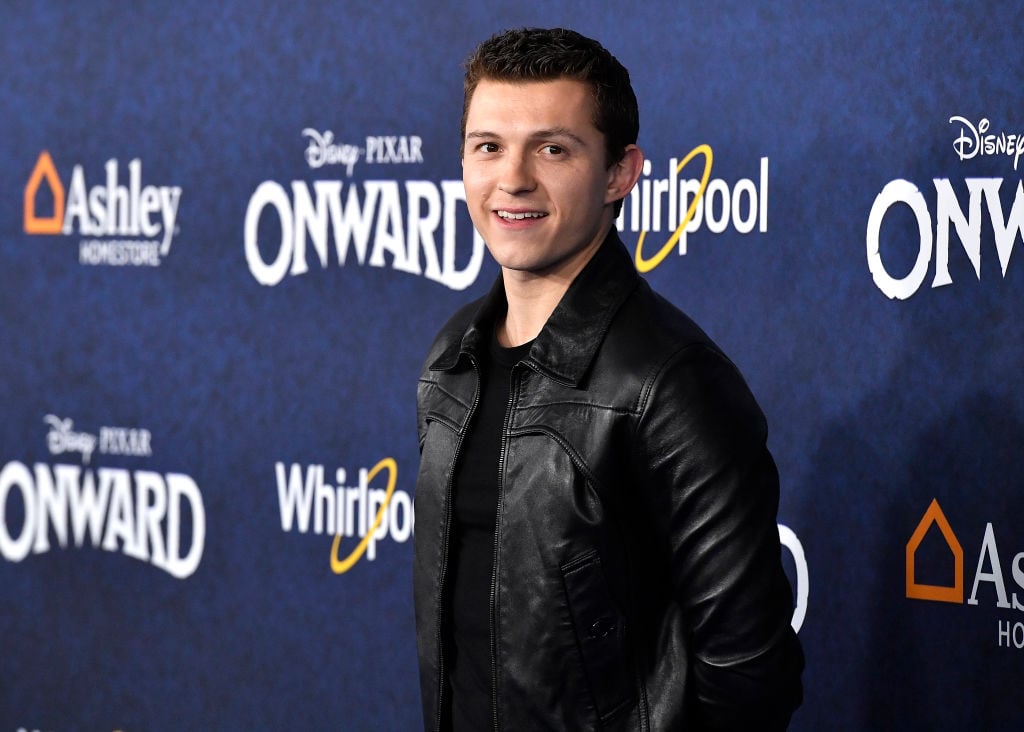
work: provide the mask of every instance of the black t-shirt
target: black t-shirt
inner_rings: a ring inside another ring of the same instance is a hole
[[[490,613],[496,520],[499,490],[499,466],[503,431],[509,405],[512,366],[528,354],[532,341],[517,347],[502,348],[493,335],[488,354],[479,366],[481,379],[480,400],[463,444],[453,483],[453,557],[450,563],[449,585],[450,589],[447,638],[451,700],[450,719],[453,732],[488,729],[493,723]]]

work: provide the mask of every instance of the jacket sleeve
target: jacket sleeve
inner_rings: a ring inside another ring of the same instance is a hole
[[[801,674],[804,656],[791,625],[793,596],[781,563],[777,518],[779,487],[776,466],[766,447],[766,420],[738,371],[721,353],[706,345],[689,345],[672,356],[649,381],[642,393],[634,445],[651,517],[663,544],[669,550],[673,598],[682,609],[696,694],[689,700],[700,730],[785,729],[792,713],[802,700]]]

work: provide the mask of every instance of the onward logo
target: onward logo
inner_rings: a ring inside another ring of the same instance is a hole
[[[903,300],[915,294],[925,281],[934,251],[935,273],[930,286],[936,288],[952,284],[949,268],[950,229],[955,231],[979,281],[981,277],[981,237],[983,221],[991,226],[1002,275],[1006,276],[1010,256],[1019,237],[1024,236],[1024,181],[1016,181],[1014,199],[1009,211],[1005,216],[1000,194],[1004,178],[965,178],[968,193],[966,213],[949,179],[933,179],[935,217],[922,191],[910,181],[900,179],[889,182],[875,199],[868,218],[866,244],[868,267],[876,286],[889,298]],[[881,259],[881,229],[885,218],[896,205],[907,206],[913,214],[918,230],[917,257],[910,271],[900,277],[890,273]]]
[[[474,284],[483,262],[484,242],[459,209],[466,199],[462,181],[389,180],[345,181],[340,180],[294,181],[284,184],[269,179],[259,184],[250,198],[244,219],[244,253],[250,272],[260,285],[277,286],[287,277],[308,273],[307,242],[315,258],[325,270],[335,260],[338,266],[365,265],[419,275],[457,291]],[[307,165],[314,170],[328,165],[344,167],[349,179],[360,159],[369,165],[415,164],[423,162],[422,139],[415,135],[366,135],[364,146],[338,142],[333,132],[307,127],[301,133],[308,141],[304,154]],[[472,247],[468,254],[457,251],[457,238],[472,236]]]
[[[140,458],[152,456],[152,434],[144,428],[101,427],[98,435],[76,430],[72,419],[47,414],[43,421],[49,427],[45,445],[52,456],[80,453],[82,465],[38,462],[31,466],[14,460],[0,468],[0,555],[9,562],[21,562],[30,555],[50,552],[52,539],[60,548],[89,546],[124,555],[150,564],[181,580],[191,576],[199,566],[204,551],[206,519],[202,493],[190,475],[105,467],[87,468],[94,454]]]
[[[739,233],[748,234],[756,228],[762,233],[768,230],[768,157],[761,158],[757,185],[752,179],[742,178],[732,185],[720,178],[711,179],[713,151],[709,145],[703,143],[690,151],[681,161],[674,157],[669,160],[667,175],[664,179],[650,179],[652,165],[650,160],[645,160],[641,178],[624,204],[616,224],[618,231],[625,231],[628,217],[630,232],[640,232],[635,253],[635,264],[639,272],[648,272],[658,266],[677,245],[680,256],[687,254],[687,236],[705,227],[714,234],[724,233],[730,226]],[[647,232],[673,231],[669,238],[654,255],[647,257],[642,251]],[[699,156],[703,159],[703,170],[699,178],[680,179],[680,173]]]
[[[866,236],[866,249],[868,268],[876,285],[889,299],[904,300],[915,294],[925,282],[933,257],[935,261],[931,289],[953,284],[948,267],[951,232],[955,232],[979,282],[981,278],[982,227],[991,229],[1002,276],[1006,276],[1010,257],[1018,238],[1024,237],[1024,181],[1000,178],[966,178],[967,200],[956,191],[949,178],[935,178],[931,182],[935,198],[928,197],[911,180],[895,179],[886,184],[873,202],[868,218]],[[990,122],[983,118],[976,126],[964,117],[952,116],[948,123],[961,125],[953,145],[960,162],[979,156],[1003,155],[1012,160],[1014,171],[1024,150],[1024,134],[988,134]],[[909,271],[893,273],[884,263],[881,254],[883,224],[890,212],[908,208],[918,229],[916,258]],[[1004,212],[1004,203],[1012,195],[1009,212]]]
[[[205,513],[201,492],[192,478],[182,474],[108,468],[88,469],[78,465],[37,463],[31,467],[12,460],[0,469],[0,553],[6,561],[20,562],[32,554],[47,553],[51,548],[51,534],[60,547],[89,545],[146,562],[178,579],[185,579],[195,572],[201,560],[205,542]],[[190,531],[185,519],[191,516]],[[190,538],[185,552],[185,538]]]
[[[370,561],[376,559],[376,542],[389,538],[398,543],[405,543],[412,535],[414,524],[413,503],[407,492],[397,489],[397,464],[393,458],[383,458],[371,469],[359,468],[356,485],[346,486],[347,472],[343,467],[334,471],[336,486],[325,483],[325,471],[323,465],[310,465],[305,468],[298,464],[275,463],[275,471],[282,530],[288,532],[309,533],[334,535],[330,558],[331,569],[336,574],[344,574],[364,556]],[[343,558],[342,542],[344,538],[359,539]],[[384,487],[371,487],[377,477],[383,473]]]
[[[308,272],[307,240],[322,268],[327,268],[332,258],[342,267],[355,263],[420,275],[454,290],[463,290],[475,281],[483,262],[484,240],[473,230],[471,253],[462,268],[457,265],[456,238],[458,208],[466,200],[462,181],[414,181],[374,180],[363,183],[319,179],[311,184],[296,179],[286,187],[275,181],[262,181],[249,200],[244,221],[244,252],[251,274],[261,285],[276,286],[288,275],[295,276]],[[260,227],[265,219],[274,233],[269,237]],[[264,251],[274,250],[270,259],[264,259]]]
[[[79,262],[84,265],[141,266],[157,266],[169,252],[176,229],[175,224],[182,191],[180,187],[143,185],[141,159],[129,161],[126,180],[122,177],[118,161],[110,158],[104,166],[104,182],[89,187],[83,165],[74,165],[68,185],[64,184],[48,151],[43,150],[30,175],[24,191],[24,232],[37,235],[79,235]],[[42,198],[52,199],[52,212],[47,214],[40,211]]]
[[[964,604],[964,549],[936,499],[934,498],[906,544],[906,598],[960,604]],[[979,605],[978,592],[982,583],[991,584],[995,592],[997,609],[1024,611],[1024,596],[1012,591],[1008,596],[1001,557],[996,541],[993,524],[989,522],[986,526],[979,553],[968,605]],[[916,564],[916,555],[922,542],[935,526],[949,552],[952,563],[951,579],[947,584],[929,584],[919,581]],[[1024,623],[1020,622],[998,621],[998,645],[1024,649]],[[1024,590],[1024,551],[1015,555],[1010,565],[1013,581],[1019,589]]]

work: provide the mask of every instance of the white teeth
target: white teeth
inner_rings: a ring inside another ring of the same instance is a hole
[[[521,220],[529,218],[541,218],[547,215],[545,213],[535,212],[514,213],[506,211],[500,210],[496,213],[501,218],[513,220]]]

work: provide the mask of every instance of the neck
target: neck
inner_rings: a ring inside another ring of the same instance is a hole
[[[508,307],[505,317],[498,323],[496,331],[499,344],[505,348],[521,345],[537,337],[571,284],[603,242],[603,235],[579,257],[570,262],[564,262],[552,270],[539,273],[520,271],[502,268],[502,275]]]
[[[537,337],[567,289],[569,282],[565,283],[544,278],[523,278],[521,273],[504,270],[503,275],[508,308],[504,318],[497,326],[497,336],[499,344],[504,347],[511,347],[521,345]]]

